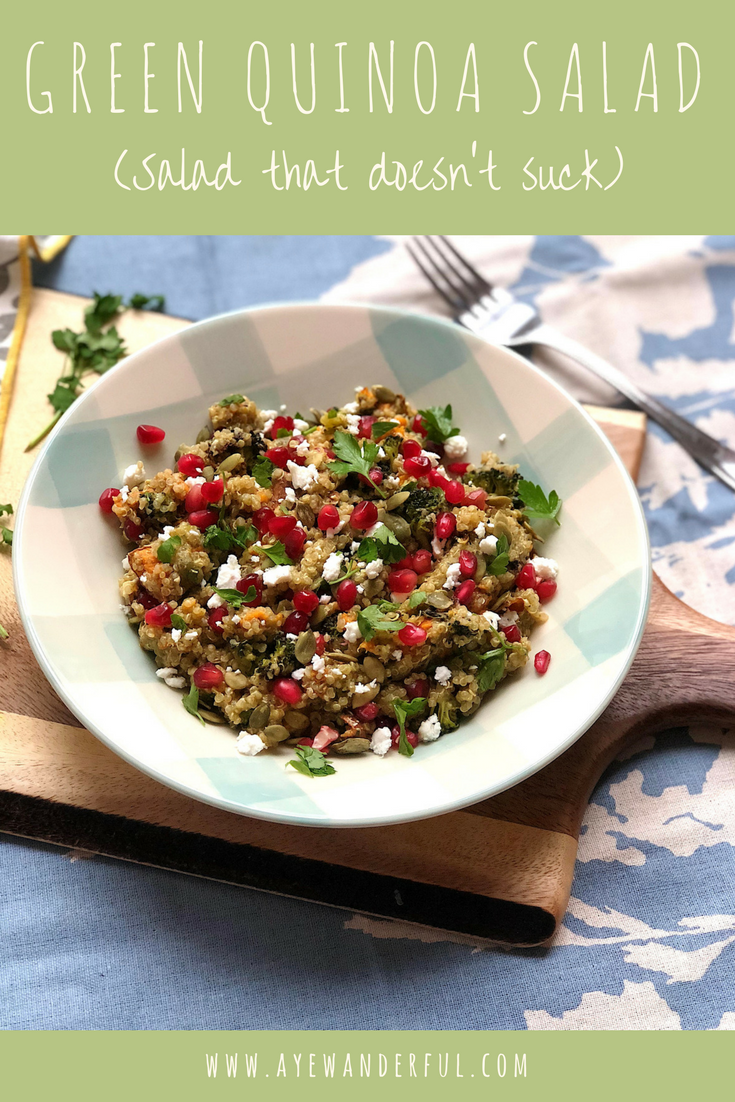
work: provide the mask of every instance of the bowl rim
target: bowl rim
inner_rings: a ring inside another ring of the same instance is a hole
[[[22,554],[13,554],[13,585],[21,621],[34,655],[47,679],[63,702],[84,727],[120,758],[163,785],[210,806],[249,818],[288,825],[319,828],[360,829],[419,821],[464,809],[506,791],[539,772],[569,749],[596,721],[609,705],[625,679],[638,651],[648,617],[652,591],[652,568],[650,538],[642,504],[634,482],[608,437],[579,401],[546,372],[513,349],[463,329],[463,336],[487,345],[519,362],[561,394],[594,431],[610,455],[625,485],[636,516],[645,554],[641,595],[637,618],[624,662],[610,687],[584,722],[550,752],[526,767],[518,770],[503,783],[465,797],[454,798],[441,807],[394,814],[383,813],[357,820],[330,820],[251,808],[221,796],[204,792],[166,775],[113,742],[99,725],[90,719],[60,679],[39,638],[25,599]],[[231,318],[273,311],[294,311],[312,308],[328,311],[380,313],[456,329],[456,323],[450,319],[378,304],[346,301],[338,303],[299,300],[282,303],[274,302],[233,310],[194,322],[180,330],[163,336],[126,357],[90,385],[63,415],[45,441],[25,481],[16,512],[14,542],[19,552],[23,545],[26,508],[48,450],[81,404],[110,378],[126,370],[131,362],[195,328],[205,329]]]

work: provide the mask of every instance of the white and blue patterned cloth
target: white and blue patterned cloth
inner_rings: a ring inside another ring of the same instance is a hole
[[[2,945],[0,952],[0,1026],[7,1028],[568,1028],[733,1029],[735,1018],[735,738],[720,730],[682,729],[645,741],[610,769],[596,790],[586,817],[569,912],[552,948],[525,951],[481,948],[466,939],[100,858],[79,860],[56,849],[6,838],[0,841]],[[535,301],[545,318],[582,340],[710,432],[735,446],[735,347],[732,342],[735,289],[735,238],[463,238],[457,243],[481,262],[487,275]],[[362,238],[166,238],[79,239],[37,279],[68,291],[166,292],[168,311],[194,318],[260,301],[317,297],[439,309],[395,240]],[[639,483],[651,530],[655,566],[668,585],[695,607],[719,619],[735,623],[735,497],[652,427]],[[550,368],[581,398],[610,403],[610,391],[558,360]]]

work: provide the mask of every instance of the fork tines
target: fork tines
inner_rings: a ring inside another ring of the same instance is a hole
[[[444,235],[425,235],[421,237],[415,236],[406,246],[413,260],[435,289],[456,313],[460,313],[470,309],[481,298],[492,291],[492,285],[466,259]]]

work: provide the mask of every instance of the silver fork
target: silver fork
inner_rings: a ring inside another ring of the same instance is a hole
[[[543,345],[567,356],[606,381],[667,431],[698,463],[731,489],[735,490],[735,452],[704,432],[647,393],[618,369],[579,343],[545,324],[533,306],[518,301],[505,289],[493,287],[445,236],[413,237],[406,246],[412,258],[438,293],[450,306],[455,321],[491,342],[511,347],[525,345]]]

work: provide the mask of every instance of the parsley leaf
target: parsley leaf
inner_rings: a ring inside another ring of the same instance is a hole
[[[172,535],[158,546],[157,554],[158,560],[161,562],[170,564],[173,560],[176,551],[181,543],[181,536]]]
[[[242,403],[245,400],[243,395],[239,394],[235,394],[222,398],[218,404],[221,406],[225,406]]]
[[[172,627],[178,630],[182,631],[186,631],[188,627],[185,620],[181,615],[175,613],[171,615],[171,621]]]
[[[379,556],[387,563],[396,562],[406,557],[407,551],[394,534],[385,524],[381,524],[370,537],[377,541],[380,547],[380,552]]]
[[[140,310],[149,310],[153,312],[161,312],[165,306],[165,297],[159,294],[151,296],[147,296],[140,293],[134,293],[131,297],[127,304],[129,308]]]
[[[389,433],[394,429],[399,427],[398,422],[390,421],[379,421],[372,424],[371,432],[372,440],[377,441]]]
[[[485,653],[479,657],[479,668],[477,674],[478,689],[482,693],[486,693],[495,687],[503,675],[505,667],[505,652],[511,647],[501,646]]]
[[[426,601],[427,594],[420,590],[416,590],[409,596],[409,607],[412,609],[417,607]]]
[[[503,574],[507,571],[509,563],[509,541],[505,535],[501,535],[497,541],[495,558],[488,564],[487,572],[493,576],[499,576]]]
[[[357,621],[360,632],[364,640],[369,641],[379,631],[395,632],[400,630],[403,625],[400,620],[390,620],[386,615],[386,611],[394,611],[398,606],[385,600],[358,611]]]
[[[199,701],[199,691],[193,684],[188,694],[184,695],[182,699],[183,706],[188,713],[195,717],[203,724],[206,723],[198,711]]]
[[[214,591],[222,600],[235,609],[239,608],[243,604],[248,604],[254,600],[257,594],[255,587],[251,585],[245,593],[237,589],[213,587]]]
[[[369,478],[369,471],[374,466],[378,456],[378,448],[376,444],[368,440],[363,440],[361,447],[356,437],[351,434],[339,430],[334,434],[333,449],[338,458],[329,464],[330,470],[340,478],[355,473],[366,478],[381,497],[385,497],[385,493]]]
[[[52,406],[57,412],[62,413],[66,411],[73,403],[76,399],[77,395],[74,389],[67,385],[57,381],[54,391],[47,395],[49,401]]]
[[[14,510],[11,504],[4,505],[0,504],[0,516],[5,515],[12,515]]]
[[[254,525],[237,525],[234,530],[229,529],[224,521],[219,521],[218,524],[209,526],[206,530],[202,541],[205,549],[213,549],[223,551],[233,551],[247,548],[258,538],[258,532]]]
[[[2,538],[2,542],[8,545],[12,545],[13,539],[13,531],[6,527],[2,527],[0,530]]]
[[[272,484],[272,473],[276,466],[265,456],[259,456],[254,462],[252,470],[252,476],[261,487],[270,488]]]
[[[282,541],[278,541],[267,547],[262,547],[262,551],[269,557],[274,564],[279,565],[294,565],[293,561],[287,554]]]
[[[550,519],[559,525],[558,515],[562,502],[556,491],[551,490],[547,498],[540,486],[522,478],[518,485],[518,493],[524,503],[524,511],[529,518]]]
[[[288,761],[286,765],[291,766],[303,775],[310,777],[328,776],[337,773],[335,769],[326,759],[323,753],[308,746],[296,746],[295,751],[297,758]]]
[[[436,443],[443,443],[451,437],[459,434],[459,429],[452,426],[452,406],[448,405],[443,408],[438,406],[418,411],[427,429],[428,439]]]
[[[413,755],[414,749],[408,741],[405,730],[406,720],[422,711],[426,703],[426,698],[419,697],[409,701],[397,699],[393,701],[393,705],[394,713],[399,725],[400,730],[399,747],[399,753],[405,756],[409,757]]]
[[[361,540],[361,541],[355,557],[360,561],[366,564],[375,560],[381,557],[377,542],[373,537],[367,537]]]

